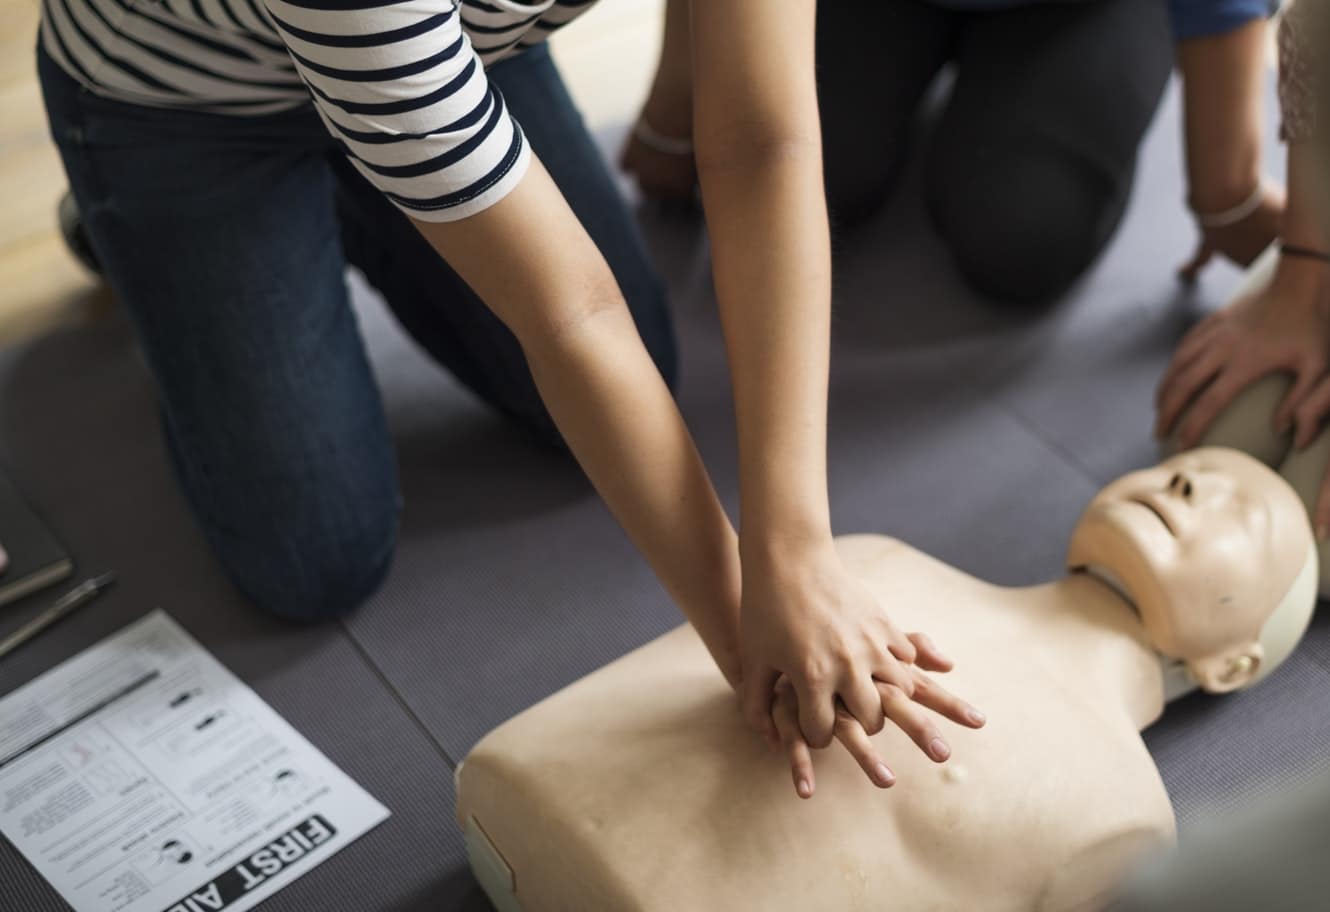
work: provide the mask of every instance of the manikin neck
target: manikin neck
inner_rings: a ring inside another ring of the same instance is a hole
[[[1108,573],[1075,571],[1061,579],[1038,588],[1046,599],[1043,625],[1058,638],[1069,673],[1093,687],[1098,694],[1118,696],[1140,729],[1157,719],[1165,703],[1198,688],[1179,662],[1156,651],[1134,604],[1122,586]]]
[[[1160,665],[1163,681],[1165,703],[1197,691],[1199,685],[1190,673],[1185,663],[1177,659],[1152,650]],[[1107,589],[1114,599],[1130,610],[1144,636],[1145,631],[1137,606],[1124,585],[1111,571],[1101,567],[1090,567],[1082,571],[1073,571],[1073,575],[1084,577],[1099,584],[1100,588]]]

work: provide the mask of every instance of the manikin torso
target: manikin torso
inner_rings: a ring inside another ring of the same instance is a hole
[[[817,753],[817,796],[803,803],[792,795],[787,765],[737,721],[734,697],[691,628],[682,627],[584,679],[494,731],[475,748],[460,772],[459,819],[483,854],[498,849],[498,881],[512,884],[523,912],[542,910],[976,910],[1097,909],[1131,863],[1174,838],[1174,817],[1160,777],[1138,733],[1162,711],[1165,688],[1161,665],[1130,605],[1107,585],[1081,573],[1034,589],[1007,589],[982,582],[892,539],[868,535],[843,538],[837,543],[847,566],[874,589],[903,630],[927,630],[957,663],[940,681],[957,694],[974,695],[990,720],[980,732],[942,723],[954,753],[945,765],[933,764],[893,725],[874,738],[877,748],[898,775],[894,789],[873,787],[839,748]]]

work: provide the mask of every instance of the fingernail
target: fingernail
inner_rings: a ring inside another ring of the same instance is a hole
[[[883,762],[878,762],[874,770],[874,778],[878,785],[884,788],[889,787],[895,783],[895,777],[891,770]]]
[[[802,778],[798,780],[796,788],[798,795],[802,798],[806,799],[811,797],[812,793],[811,783],[806,779]]]
[[[949,757],[951,752],[949,746],[940,738],[935,738],[930,742],[929,749],[932,757],[938,761],[945,761]]]
[[[971,707],[966,710],[965,716],[973,726],[981,726],[985,724],[986,720],[986,716],[977,709]]]

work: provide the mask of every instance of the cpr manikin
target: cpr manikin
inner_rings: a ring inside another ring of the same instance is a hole
[[[842,558],[883,599],[904,629],[926,630],[956,661],[945,685],[976,700],[989,717],[977,732],[946,723],[952,758],[935,765],[892,725],[873,739],[898,776],[893,789],[876,789],[844,750],[818,752],[816,796],[803,802],[792,793],[787,766],[739,719],[733,695],[691,627],[682,627],[574,684],[494,730],[475,747],[459,771],[458,813],[478,877],[500,910],[829,910],[1064,910],[1100,908],[1127,867],[1175,838],[1171,804],[1138,732],[1158,717],[1166,700],[1195,688],[1221,693],[1254,684],[1287,657],[1310,620],[1318,572],[1308,519],[1295,493],[1265,465],[1237,451],[1204,448],[1122,478],[1094,498],[1072,533],[1066,577],[1031,589],[989,585],[890,538],[862,534],[837,541]]]

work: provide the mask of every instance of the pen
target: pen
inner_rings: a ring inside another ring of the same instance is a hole
[[[2,658],[94,598],[102,591],[110,586],[115,580],[114,574],[109,572],[87,580],[70,590],[54,602],[51,606],[4,639],[0,641],[0,658]]]

